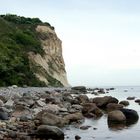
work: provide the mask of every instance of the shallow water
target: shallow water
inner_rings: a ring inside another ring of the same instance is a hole
[[[139,140],[140,138],[140,134],[139,136],[140,130],[140,128],[139,119],[137,123],[127,127],[122,125],[111,129],[108,127],[107,120],[107,116],[106,114],[97,120],[91,119],[85,119],[85,122],[77,127],[84,126],[82,125],[87,125],[92,126],[87,130],[82,130],[78,128],[74,128],[76,127],[72,125],[64,129],[65,135],[65,140],[74,140],[75,135],[77,135],[81,136],[81,140],[104,140],[108,139],[119,140]],[[138,87],[116,87],[116,89],[106,94],[100,94],[99,97],[104,96],[111,96],[115,97],[120,100],[118,101],[125,100],[129,96],[134,96],[137,98],[135,99],[140,99],[140,87],[136,86]],[[127,108],[133,109],[137,111],[140,117],[140,105],[139,105],[132,100],[133,101],[129,101],[130,105]],[[87,95],[90,97],[97,97],[97,96],[90,94]],[[128,90],[127,92],[123,91],[127,89]],[[97,128],[95,131],[94,128]]]

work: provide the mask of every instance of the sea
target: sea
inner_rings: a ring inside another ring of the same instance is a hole
[[[85,119],[85,121],[78,126],[76,128],[75,125],[71,125],[67,127],[63,130],[65,134],[65,140],[74,140],[76,135],[80,136],[82,138],[79,140],[140,140],[140,123],[139,119],[136,123],[129,126],[120,125],[118,126],[110,127],[107,122],[107,114],[105,114],[99,119]],[[111,96],[116,97],[119,101],[126,100],[127,100],[127,97],[137,97],[134,99],[140,99],[140,86],[117,86],[119,87],[115,87],[114,86],[115,90],[112,90],[105,94],[101,94],[97,96],[94,95],[90,93],[87,94],[89,98],[99,97],[106,96]],[[135,103],[135,100],[129,100],[130,105],[125,108],[127,108],[136,110],[140,117],[140,105],[137,103]],[[84,126],[82,125],[88,125],[92,127],[88,128],[90,129],[84,130],[79,129],[80,126]],[[103,87],[106,88],[108,87]]]

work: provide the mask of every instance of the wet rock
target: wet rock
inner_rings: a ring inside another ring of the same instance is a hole
[[[38,138],[50,139],[59,140],[59,139],[64,140],[64,135],[63,131],[59,128],[55,126],[44,125],[40,125],[37,129],[37,130],[35,134]]]
[[[82,138],[80,136],[76,135],[75,138],[75,140],[80,140]]]
[[[112,103],[118,103],[118,99],[114,98],[116,97],[109,96],[105,96],[103,97],[99,97],[93,98],[92,102],[96,104],[98,107],[105,108],[107,104]]]
[[[116,110],[115,111],[109,112],[108,117],[108,121],[109,121],[113,123],[124,123],[126,121],[126,117],[123,113],[122,111]]]
[[[79,120],[83,120],[84,119],[84,115],[83,117],[82,113],[78,112],[79,113],[75,113],[64,116],[65,123],[66,122],[70,122],[68,123],[74,122],[78,122]]]
[[[137,97],[128,97],[127,100],[133,100]]]
[[[84,86],[77,86],[70,88],[73,90],[77,90],[81,92],[86,92],[86,87]]]
[[[81,103],[85,103],[89,102],[89,99],[87,95],[80,95],[75,98],[79,101],[79,105]]]
[[[108,127],[112,130],[116,131],[117,130],[122,130],[126,128],[126,123],[118,123],[114,122],[116,123],[109,121],[108,122]]]
[[[125,106],[128,106],[129,104],[129,102],[124,100],[125,101],[122,101],[118,104],[121,104]]]
[[[90,128],[92,126],[81,126],[80,129],[82,130],[86,130]]]
[[[105,94],[105,89],[101,88],[98,90],[98,93],[103,94]]]
[[[109,88],[109,90],[115,90],[115,88]]]
[[[41,124],[46,125],[57,126],[61,127],[65,125],[65,123],[68,123],[64,121],[64,119],[52,113],[46,111],[42,111],[40,112],[39,112],[35,118],[36,119],[38,119],[39,120]]]
[[[139,118],[138,114],[135,110],[131,109],[126,109],[122,108],[124,109],[120,109],[121,113],[122,111],[125,116],[127,121],[127,123],[131,123],[136,122]]]
[[[107,111],[109,111],[118,110],[123,108],[123,105],[122,104],[110,103],[108,104],[107,105]]]
[[[136,103],[140,103],[140,99],[136,99],[135,101]]]
[[[93,117],[98,118],[96,117],[101,117],[103,114],[101,110],[95,105],[97,104],[91,103],[85,103],[87,104],[83,104],[83,107],[82,112],[84,116],[89,118]]]

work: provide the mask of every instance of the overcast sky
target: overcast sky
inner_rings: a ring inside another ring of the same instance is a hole
[[[102,86],[106,85],[110,86],[121,85],[140,85],[140,7],[140,0],[39,0],[0,0],[0,14],[4,14],[8,13],[15,14],[23,16],[32,17],[38,17],[42,20],[50,23],[55,27],[58,37],[62,40],[63,44],[63,54],[66,66],[67,73],[69,82],[72,85]]]

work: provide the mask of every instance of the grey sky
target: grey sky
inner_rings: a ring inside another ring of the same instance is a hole
[[[66,69],[68,74],[68,79],[71,85],[77,85],[100,86],[105,85],[140,85],[140,18],[140,0],[40,0],[5,0],[3,1],[1,0],[0,5],[0,14],[10,13],[24,16],[33,17],[38,17],[44,21],[50,22],[54,26],[59,37],[63,42],[63,53],[66,65]]]

